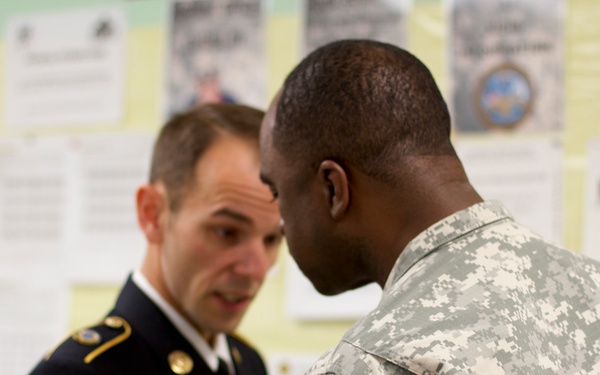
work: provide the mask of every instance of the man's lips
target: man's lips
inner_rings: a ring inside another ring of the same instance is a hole
[[[224,309],[234,312],[240,312],[245,310],[254,296],[251,294],[247,294],[220,292],[215,292],[214,295],[220,306]]]
[[[243,295],[232,293],[217,292],[216,294],[227,302],[232,303],[237,303],[249,300],[252,298],[248,295]]]

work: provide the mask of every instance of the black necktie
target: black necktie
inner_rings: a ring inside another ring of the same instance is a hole
[[[228,367],[225,361],[220,358],[219,359],[219,365],[215,375],[230,375],[229,372]]]

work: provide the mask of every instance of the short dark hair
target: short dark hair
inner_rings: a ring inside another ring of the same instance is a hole
[[[351,163],[364,173],[382,181],[390,182],[394,175],[394,164],[402,160],[402,156],[433,155],[455,155],[450,139],[450,116],[445,102],[431,74],[424,64],[407,51],[389,44],[367,40],[343,40],[328,44],[312,52],[290,73],[285,82],[276,111],[276,124],[273,130],[273,144],[283,155],[309,162],[315,168],[321,160],[330,159],[343,163]]]
[[[160,132],[154,146],[150,174],[150,183],[162,181],[167,189],[171,211],[177,211],[185,195],[194,186],[195,170],[198,161],[209,147],[220,137],[227,135],[235,136],[256,144],[258,149],[258,139],[264,112],[244,105],[243,104],[204,104],[177,115],[167,122]]]

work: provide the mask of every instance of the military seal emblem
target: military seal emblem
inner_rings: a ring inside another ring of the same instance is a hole
[[[503,64],[490,71],[481,78],[474,94],[474,104],[480,117],[484,124],[491,128],[508,130],[513,129],[519,125],[528,115],[532,106],[533,94],[531,85],[525,73],[513,64]]]

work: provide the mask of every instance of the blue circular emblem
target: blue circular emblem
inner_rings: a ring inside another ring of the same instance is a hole
[[[100,334],[96,331],[91,329],[82,329],[73,334],[73,339],[77,342],[81,344],[90,346],[99,344],[101,342],[101,338]]]
[[[502,65],[485,75],[480,81],[475,94],[475,105],[481,118],[486,125],[496,128],[510,129],[515,127],[526,117],[530,110],[533,96],[531,87],[529,81],[524,73],[516,67],[512,65]]]

